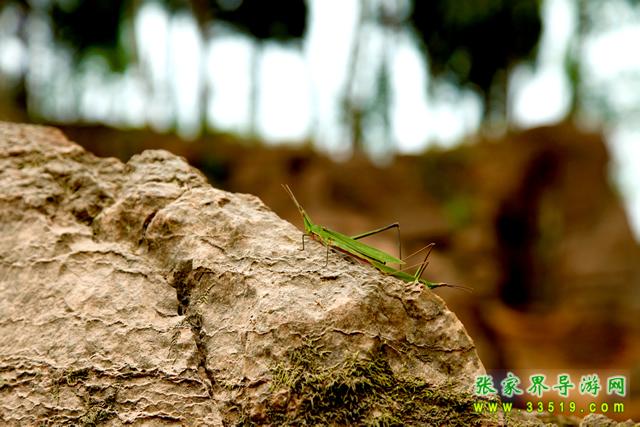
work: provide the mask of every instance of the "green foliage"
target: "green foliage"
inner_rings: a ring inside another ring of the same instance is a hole
[[[26,0],[15,0],[3,5],[0,1],[0,12],[6,5],[14,4],[27,14],[36,12],[49,16],[55,41],[67,47],[73,53],[76,63],[80,63],[91,55],[98,55],[105,59],[113,71],[122,72],[133,61],[130,37],[123,37],[137,10],[142,3],[132,0],[44,0],[38,3]],[[269,40],[288,41],[302,38],[306,28],[307,8],[304,0],[282,0],[267,2],[255,0],[236,1],[228,0],[209,0],[205,1],[183,0],[155,0],[170,12],[187,11],[192,14],[202,29],[208,27],[211,23],[223,21],[259,40]]]
[[[426,153],[421,159],[421,169],[424,189],[443,206],[448,217],[454,226],[463,227],[473,220],[473,208],[472,185],[474,181],[470,175],[471,160],[468,156],[468,151],[464,146],[445,151],[433,149]]]
[[[53,25],[54,35],[57,40],[71,49],[76,55],[77,59],[83,59],[91,53],[104,57],[115,71],[121,71],[125,69],[130,60],[123,53],[123,47],[119,42],[120,32],[128,10],[128,0],[92,0],[90,1],[56,1],[51,4],[49,11]]]
[[[124,27],[132,20],[133,10],[132,0],[93,0],[89,1],[75,0],[44,0],[36,2],[27,0],[11,0],[5,3],[0,1],[0,13],[4,7],[16,6],[24,19],[35,15],[48,17],[54,40],[57,44],[66,47],[72,53],[74,61],[79,64],[92,55],[104,58],[113,71],[120,72],[127,68],[132,59],[129,53],[131,47],[122,43],[121,39]],[[25,34],[20,35],[26,39]]]
[[[301,38],[304,34],[306,28],[307,14],[307,8],[304,0],[277,0],[273,1],[253,0],[209,0],[209,4],[215,18],[227,22],[240,31],[250,35],[260,41],[272,39],[280,41],[289,41]]]
[[[452,224],[456,228],[461,228],[466,226],[472,221],[473,217],[472,205],[473,199],[468,195],[461,195],[447,200],[444,206],[445,211]]]
[[[532,59],[541,33],[540,0],[464,0],[452,1],[444,0],[422,1],[415,0],[413,13],[410,18],[429,56],[431,71],[437,76],[443,76],[454,81],[457,85],[474,85],[488,97],[494,84],[502,78],[502,74],[517,62]]]

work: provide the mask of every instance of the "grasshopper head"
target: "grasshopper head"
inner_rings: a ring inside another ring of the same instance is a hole
[[[302,207],[298,202],[288,185],[282,184],[284,189],[290,197],[296,206],[300,213],[303,218],[304,228],[305,226],[305,232],[309,232],[313,224],[305,211]]]

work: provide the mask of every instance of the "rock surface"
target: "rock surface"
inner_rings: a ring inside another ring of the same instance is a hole
[[[636,427],[640,425],[640,424],[636,423],[631,420],[629,420],[622,422],[616,422],[601,414],[590,414],[585,417],[580,423],[579,427]]]
[[[439,400],[446,418],[455,412],[457,397],[470,392],[476,375],[485,372],[472,342],[458,319],[432,291],[417,289],[335,253],[324,267],[325,248],[314,242],[300,252],[300,231],[274,214],[257,197],[212,189],[203,175],[180,158],[161,150],[146,151],[124,164],[115,159],[94,157],[51,128],[0,123],[0,419],[3,425],[67,424],[141,424],[226,425],[240,423],[271,423],[295,420],[307,406],[309,389],[327,408],[354,405],[362,411],[340,418],[340,422],[424,420],[419,402],[408,408],[416,413],[390,412],[376,398],[394,388],[399,400],[407,390],[420,391],[447,390],[447,398]],[[470,406],[461,406],[460,413],[469,412]]]

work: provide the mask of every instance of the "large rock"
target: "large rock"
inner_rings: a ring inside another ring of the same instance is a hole
[[[456,317],[431,290],[419,290],[339,254],[332,254],[324,267],[325,248],[314,242],[300,252],[300,231],[274,214],[255,196],[229,193],[210,187],[204,176],[181,159],[165,151],[146,151],[124,164],[117,160],[96,158],[51,128],[0,123],[0,419],[3,425],[126,423],[216,425],[240,423],[295,423],[305,419],[315,422],[359,423],[364,421],[468,424],[477,420],[465,395],[471,391],[475,376],[485,372],[471,340]]]

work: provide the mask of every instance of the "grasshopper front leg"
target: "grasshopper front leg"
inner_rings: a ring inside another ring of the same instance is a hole
[[[329,252],[329,248],[331,244],[331,241],[329,241],[325,244],[326,248],[326,256],[325,263],[324,267],[326,268],[328,265]]]

